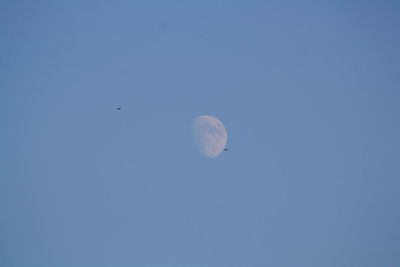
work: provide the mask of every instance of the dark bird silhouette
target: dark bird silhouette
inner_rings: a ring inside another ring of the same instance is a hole
[[[224,148],[224,151],[228,151],[228,148]]]
[[[121,107],[116,107],[116,110],[121,110]]]

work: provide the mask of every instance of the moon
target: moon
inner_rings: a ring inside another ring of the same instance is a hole
[[[192,131],[193,135],[193,139],[197,147],[201,153],[205,156],[209,158],[214,158],[218,156],[224,149],[226,145],[227,141],[227,133],[225,128],[223,124],[216,117],[210,116],[205,115],[196,117],[193,121]]]

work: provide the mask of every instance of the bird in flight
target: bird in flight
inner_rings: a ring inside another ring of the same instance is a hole
[[[224,151],[228,151],[228,148],[224,148]]]
[[[121,110],[121,107],[116,107],[116,110]]]

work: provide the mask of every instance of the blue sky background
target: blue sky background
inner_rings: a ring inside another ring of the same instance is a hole
[[[103,1],[0,1],[0,266],[378,266],[400,266],[400,29],[400,5],[398,1],[268,1]],[[197,152],[191,138],[191,122],[197,115],[212,115],[220,119],[227,129],[229,150],[213,160],[204,158]]]

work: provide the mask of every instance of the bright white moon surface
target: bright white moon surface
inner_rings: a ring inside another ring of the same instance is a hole
[[[214,158],[218,156],[224,149],[226,145],[227,141],[227,133],[225,128],[221,122],[217,118],[210,116],[199,116],[194,119],[192,128],[193,132],[193,138],[196,145],[200,152],[205,156],[209,158]]]

